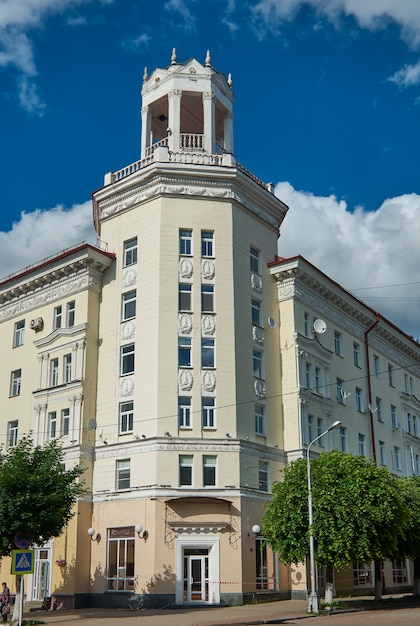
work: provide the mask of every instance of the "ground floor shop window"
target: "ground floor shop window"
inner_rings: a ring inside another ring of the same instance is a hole
[[[368,564],[357,562],[353,563],[353,572],[354,584],[355,586],[368,585],[372,585],[373,583],[372,568],[372,564]]]
[[[392,562],[392,569],[393,583],[400,584],[408,583],[407,562],[403,560],[396,560]]]
[[[135,531],[134,527],[121,527],[119,528],[113,528],[108,530],[108,555],[107,578],[107,591],[134,591],[134,559]]]

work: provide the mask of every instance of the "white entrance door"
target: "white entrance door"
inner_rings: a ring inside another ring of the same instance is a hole
[[[199,602],[201,603],[209,601],[209,562],[208,549],[204,548],[202,549],[184,548],[184,602],[189,603]]]
[[[33,579],[32,594],[32,600],[37,600],[41,601],[50,596],[50,549],[46,548],[35,549],[35,567]]]

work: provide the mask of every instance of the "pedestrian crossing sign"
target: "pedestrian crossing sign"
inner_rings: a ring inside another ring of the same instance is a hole
[[[34,571],[34,550],[13,550],[12,555],[11,574],[17,575],[24,574],[32,574]]]

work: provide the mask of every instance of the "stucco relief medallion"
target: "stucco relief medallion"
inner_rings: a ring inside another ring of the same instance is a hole
[[[258,274],[252,273],[251,276],[251,287],[254,291],[261,292],[262,290],[262,277]]]
[[[134,391],[134,378],[130,376],[126,376],[121,380],[120,387],[120,396],[123,397],[132,396]]]
[[[261,345],[265,344],[264,343],[264,334],[263,329],[257,326],[253,326],[253,332],[252,330],[253,335],[253,339],[254,343]]]
[[[131,267],[130,268],[126,268],[123,273],[122,280],[122,284],[123,288],[132,286],[136,284],[137,278],[137,271],[135,268]]]
[[[254,385],[255,394],[257,399],[264,399],[266,396],[266,389],[264,381],[260,380],[255,380]]]
[[[216,373],[211,370],[207,370],[202,373],[202,386],[203,390],[208,392],[212,392],[215,390],[216,386]]]
[[[121,339],[124,340],[128,340],[134,338],[135,334],[135,322],[131,320],[126,322],[121,325]]]
[[[204,315],[202,318],[202,331],[204,335],[214,335],[216,326],[215,316],[211,315]]]
[[[182,313],[179,317],[179,332],[182,334],[190,334],[192,331],[193,324],[192,315],[186,313]]]
[[[215,274],[215,266],[214,261],[209,259],[206,259],[202,261],[202,278],[207,280],[211,280],[214,278]]]
[[[178,385],[180,390],[185,391],[189,391],[192,389],[193,383],[193,376],[191,370],[187,370],[183,369],[185,370],[180,370],[178,376]]]
[[[180,260],[179,265],[179,273],[182,278],[191,278],[193,274],[193,264],[191,259],[188,258],[184,258]]]

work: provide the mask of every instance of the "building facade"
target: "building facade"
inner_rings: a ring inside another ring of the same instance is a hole
[[[256,598],[275,599],[306,595],[306,570],[282,567],[258,532],[272,486],[288,462],[303,455],[309,442],[338,418],[343,424],[313,451],[336,448],[372,457],[398,475],[419,473],[420,406],[415,394],[420,382],[420,350],[417,343],[301,258],[282,259],[277,256],[279,230],[288,210],[269,184],[265,184],[238,163],[233,150],[233,82],[212,68],[209,53],[203,65],[194,59],[179,64],[174,50],[169,67],[143,74],[141,157],[138,162],[105,175],[104,186],[93,193],[93,216],[98,235],[105,245],[74,247],[0,282],[0,336],[7,355],[1,363],[2,442],[6,449],[15,445],[22,434],[32,432],[37,445],[60,436],[67,464],[82,463],[90,493],[78,503],[77,513],[63,536],[37,550],[36,573],[29,577],[28,599],[38,600],[51,595],[66,606],[150,606],[243,603]],[[338,589],[361,587],[352,573],[336,580]],[[410,568],[400,563],[397,585],[409,584]],[[369,564],[354,564],[359,576],[367,590]]]

